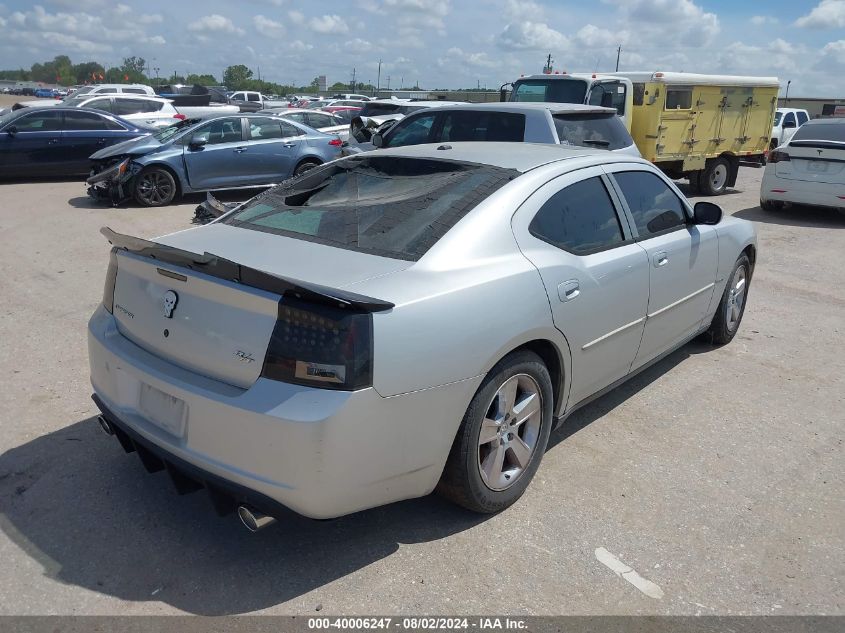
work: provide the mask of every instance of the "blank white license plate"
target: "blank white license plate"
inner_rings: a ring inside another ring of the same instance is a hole
[[[177,437],[183,437],[185,428],[186,406],[184,401],[161,391],[147,384],[142,384],[140,393],[139,408],[146,419],[160,428]]]
[[[827,172],[828,168],[828,164],[826,162],[818,161],[810,161],[808,165],[808,171],[816,173],[822,173]]]

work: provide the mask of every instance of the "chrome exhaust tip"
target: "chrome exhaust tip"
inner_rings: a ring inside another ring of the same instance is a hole
[[[245,505],[240,505],[237,509],[238,515],[244,526],[252,532],[256,532],[276,522],[275,518],[263,514]]]
[[[101,428],[106,434],[110,436],[114,435],[114,431],[112,427],[108,421],[101,415],[97,415],[97,421]]]

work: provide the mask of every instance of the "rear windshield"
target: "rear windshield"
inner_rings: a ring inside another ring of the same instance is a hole
[[[510,102],[535,102],[584,103],[587,90],[587,84],[584,80],[568,79],[534,79],[530,80],[518,80],[510,96]]]
[[[618,116],[611,114],[584,113],[576,114],[553,114],[556,129],[561,144],[593,148],[613,150],[627,147],[633,144],[633,140]]]
[[[252,199],[236,213],[222,220],[226,224],[315,242],[326,245],[398,259],[416,261],[476,205],[520,173],[513,170],[455,161],[387,156],[375,157],[357,156],[312,170],[302,177],[291,180]]]
[[[387,103],[380,103],[368,102],[363,108],[360,114],[365,117],[369,117],[380,116],[397,113],[399,112],[399,104]]]
[[[816,124],[815,123],[805,124],[798,128],[792,138],[791,144],[795,144],[796,141],[822,141],[841,142],[845,143],[845,118],[841,122]]]

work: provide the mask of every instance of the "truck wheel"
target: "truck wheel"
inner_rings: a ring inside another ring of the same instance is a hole
[[[700,182],[701,170],[697,170],[695,171],[689,172],[688,177],[691,192],[696,195],[701,193],[701,189]]]
[[[760,206],[762,210],[767,211],[774,211],[779,210],[783,208],[783,202],[780,201],[764,200],[761,197],[760,202]]]
[[[731,167],[729,162],[724,158],[719,158],[708,160],[705,169],[700,173],[699,180],[699,185],[702,193],[711,196],[720,195],[725,192]]]

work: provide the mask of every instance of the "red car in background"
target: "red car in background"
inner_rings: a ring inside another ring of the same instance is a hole
[[[326,106],[328,107],[321,108],[321,110],[332,114],[341,119],[345,123],[350,123],[353,117],[360,115],[361,107],[343,106]]]

